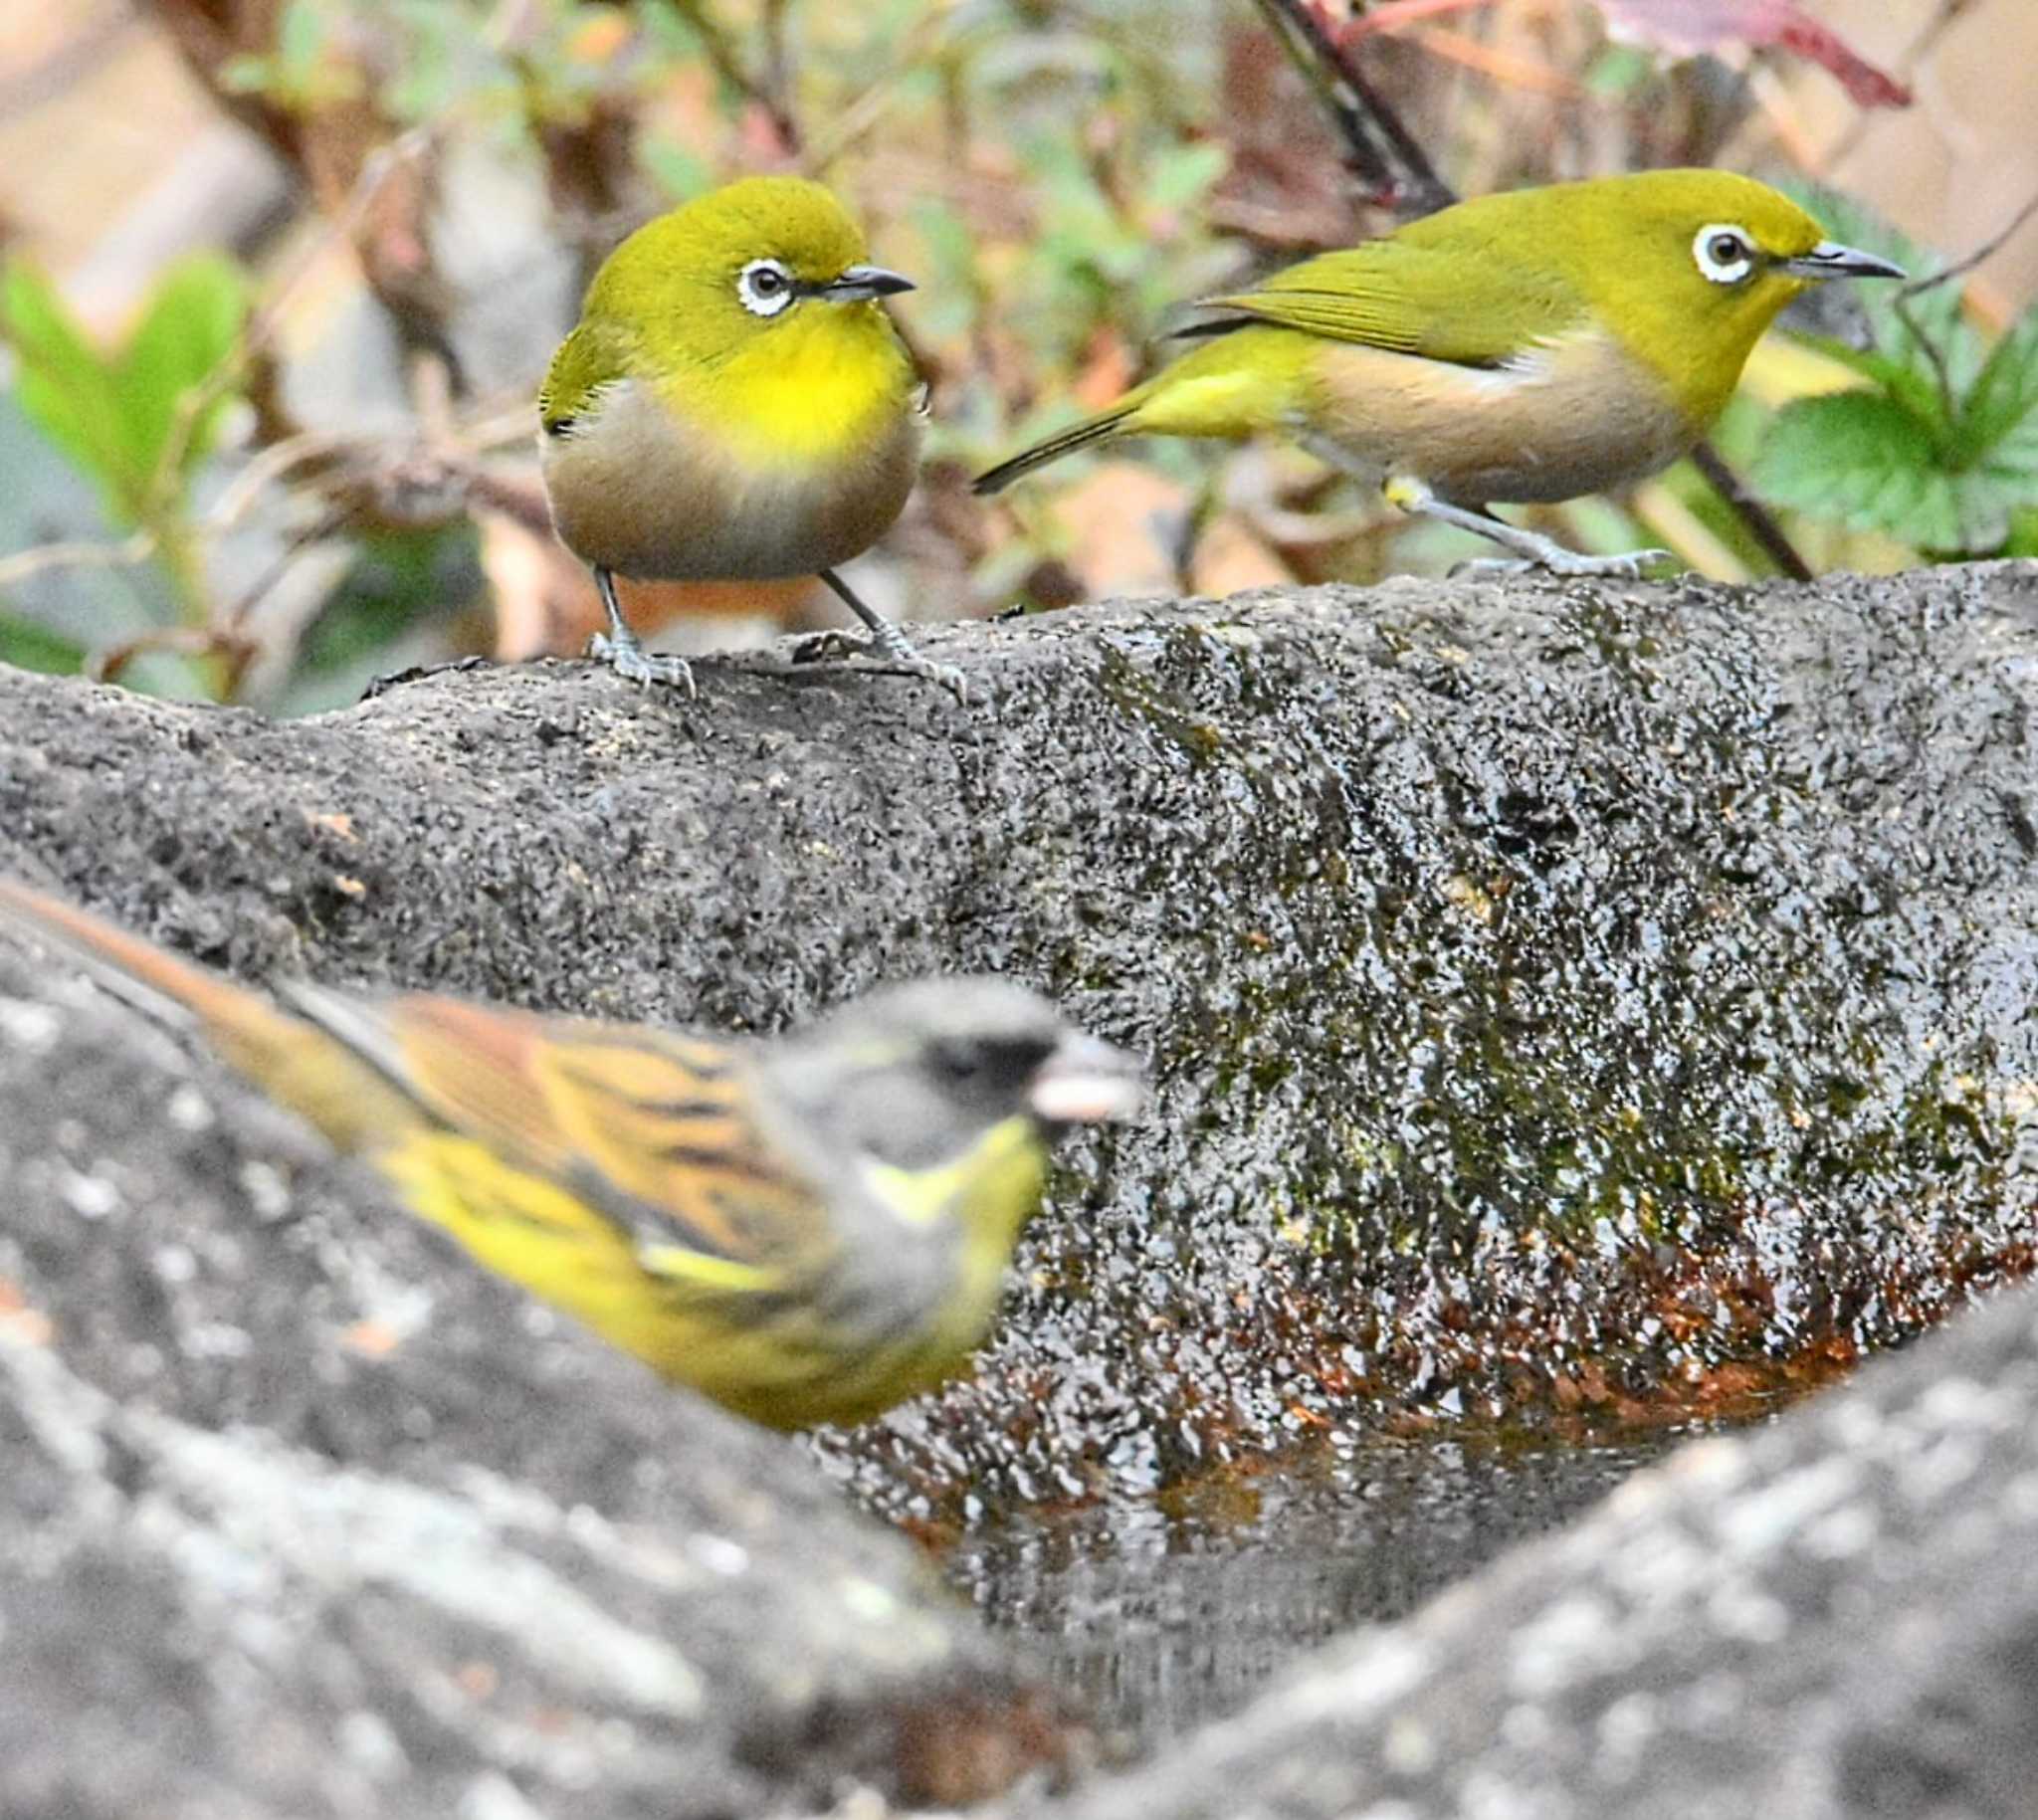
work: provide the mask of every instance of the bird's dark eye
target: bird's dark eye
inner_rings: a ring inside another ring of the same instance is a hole
[[[751,313],[763,316],[775,315],[793,302],[794,288],[791,274],[775,260],[756,260],[744,267],[738,277],[736,287],[739,300]]]
[[[1692,244],[1693,257],[1704,277],[1714,283],[1724,285],[1737,284],[1754,270],[1754,251],[1745,235],[1733,228],[1713,224],[1701,229]]]
[[[954,1037],[935,1043],[932,1054],[933,1065],[950,1085],[997,1093],[1018,1092],[1052,1049],[1051,1043],[1024,1038]]]
[[[941,1073],[950,1081],[963,1082],[975,1080],[984,1073],[988,1058],[985,1049],[976,1043],[963,1041],[950,1041],[937,1045],[933,1058]]]

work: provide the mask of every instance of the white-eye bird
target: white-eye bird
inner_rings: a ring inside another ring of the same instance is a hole
[[[1834,278],[1905,275],[1887,260],[1828,241],[1812,216],[1769,186],[1731,172],[1694,169],[1633,174],[1513,191],[1460,203],[1349,250],[1326,253],[1277,273],[1252,290],[1210,300],[1184,332],[1205,342],[1107,408],[979,476],[975,491],[993,494],[1032,469],[1106,439],[1147,434],[1238,439],[1264,433],[1290,436],[1324,460],[1379,487],[1392,505],[1487,536],[1516,558],[1475,567],[1538,566],[1569,574],[1635,574],[1662,550],[1589,557],[1492,514],[1493,503],[1553,503],[1619,486],[1662,469],[1704,437],[1732,393],[1752,346],[1783,306],[1808,286]]]
[[[693,687],[684,658],[647,654],[623,617],[613,579],[733,580],[819,575],[869,628],[868,648],[893,668],[960,687],[956,672],[920,658],[901,631],[864,603],[835,570],[875,542],[899,516],[916,481],[926,393],[881,299],[915,288],[903,275],[868,263],[864,237],[834,196],[819,184],[790,176],[737,180],[643,225],[610,254],[587,288],[580,319],[556,351],[538,398],[540,462],[557,534],[592,570],[609,622],[590,650],[628,679]]]

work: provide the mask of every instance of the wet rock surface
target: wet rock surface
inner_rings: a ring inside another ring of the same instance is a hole
[[[1701,1441],[1634,1477],[1564,1535],[1521,1549],[1402,1624],[1357,1634],[1311,1659],[1243,1711],[1149,1766],[1046,1809],[1060,1820],[1328,1820],[1333,1816],[1732,1816],[1769,1814],[1811,1820],[1874,1816],[2013,1820],[2030,1812],[2038,1754],[2038,1295],[2021,1288],[1750,1436]]]
[[[0,865],[239,974],[409,984],[596,1014],[768,1031],[887,977],[989,967],[1044,985],[1087,1027],[1152,1055],[1158,1094],[1140,1125],[1073,1141],[1021,1258],[1004,1327],[971,1382],[810,1451],[865,1502],[933,1531],[1010,1504],[1152,1489],[1298,1435],[1713,1411],[1833,1372],[2030,1266],[2038,905],[2038,567],[2013,564],[1768,590],[1417,585],[1093,611],[927,638],[970,676],[973,704],[895,679],[707,662],[693,703],[564,663],[422,677],[345,712],[288,725],[0,671]],[[1036,1687],[933,1592],[898,1537],[865,1533],[799,1452],[703,1410],[475,1269],[220,1070],[26,950],[0,943],[0,1419],[9,1431],[0,1547],[9,1658],[29,1668],[0,1724],[0,1808],[137,1813],[150,1787],[212,1789],[216,1813],[448,1812],[495,1789],[602,1789],[602,1812],[710,1813],[824,1804],[848,1776],[907,1800],[961,1800],[1058,1748]]]
[[[1000,1642],[979,1631],[906,1540],[854,1516],[790,1441],[749,1428],[553,1321],[389,1209],[372,1179],[323,1156],[311,1136],[128,1011],[0,950],[0,1814],[88,1819],[591,1814],[700,1817],[828,1807],[839,1784],[862,1783],[906,1801],[984,1794],[1062,1749],[1048,1701]]]
[[[772,1030],[881,979],[964,967],[1008,970],[1054,991],[1081,1022],[1152,1055],[1160,1092],[1139,1127],[1075,1143],[1023,1259],[1011,1319],[974,1381],[832,1454],[869,1498],[940,1522],[987,1502],[1156,1484],[1240,1449],[1356,1420],[1710,1410],[1784,1378],[1818,1378],[2029,1266],[2035,1223],[2028,1120],[2038,1066],[2038,566],[2006,564],[1765,590],[1419,584],[1083,612],[932,636],[978,692],[971,708],[915,683],[825,669],[789,682],[738,661],[706,664],[695,703],[567,663],[429,676],[316,721],[282,724],[15,675],[0,677],[0,862],[237,972],[420,985],[607,1015]]]

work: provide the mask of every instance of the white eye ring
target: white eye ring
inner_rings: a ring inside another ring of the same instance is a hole
[[[1693,257],[1701,273],[1711,282],[1723,285],[1735,285],[1747,278],[1754,268],[1754,253],[1748,235],[1735,225],[1714,223],[1701,228],[1692,244]]]
[[[785,266],[773,259],[760,259],[748,263],[738,276],[736,288],[739,301],[748,311],[762,317],[771,317],[781,312],[795,301],[796,290],[792,275]]]

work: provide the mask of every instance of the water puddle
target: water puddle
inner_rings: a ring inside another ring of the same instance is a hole
[[[993,1627],[1022,1634],[1048,1658],[1052,1677],[1113,1749],[1150,1746],[1242,1705],[1303,1650],[1356,1624],[1395,1619],[1515,1543],[1565,1522],[1638,1468],[1708,1428],[1695,1424],[1591,1442],[1537,1438],[1369,1439],[1354,1448],[1324,1447],[1204,1481],[1158,1500],[1021,1517],[990,1531],[966,1536],[947,1554],[943,1569]]]

